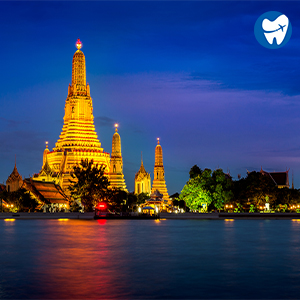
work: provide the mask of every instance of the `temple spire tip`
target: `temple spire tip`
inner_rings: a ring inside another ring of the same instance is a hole
[[[77,49],[80,50],[82,47],[82,43],[78,37],[76,44]]]

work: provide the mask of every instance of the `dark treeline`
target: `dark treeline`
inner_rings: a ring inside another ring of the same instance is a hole
[[[192,210],[203,211],[212,211],[212,210],[237,212],[248,211],[252,212],[264,210],[268,208],[272,211],[296,211],[300,212],[300,192],[298,189],[278,188],[270,176],[259,172],[249,172],[246,177],[238,180],[233,180],[229,174],[225,174],[222,169],[217,169],[213,171],[209,169],[202,170],[196,165],[190,169],[190,178],[184,187],[178,199],[186,201],[186,206]]]

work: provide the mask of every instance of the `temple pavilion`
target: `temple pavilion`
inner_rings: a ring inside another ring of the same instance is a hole
[[[171,202],[163,198],[163,194],[162,194],[157,190],[156,190],[150,195],[150,199],[146,200],[144,204],[141,205],[142,210],[149,210],[150,206],[154,211],[161,212],[171,212],[172,210]]]

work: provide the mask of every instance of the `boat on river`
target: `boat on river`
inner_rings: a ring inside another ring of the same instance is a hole
[[[111,211],[108,206],[105,202],[100,202],[95,208],[95,212],[94,219],[145,219],[159,219],[161,214],[157,213],[148,213],[128,212],[119,212]]]

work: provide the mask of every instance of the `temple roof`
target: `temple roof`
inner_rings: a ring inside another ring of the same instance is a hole
[[[163,194],[162,194],[157,190],[156,190],[149,196],[154,199],[159,198],[163,198]]]
[[[40,175],[44,174],[47,175],[52,175],[52,170],[48,162],[47,157],[45,163],[43,166],[40,172]]]
[[[285,186],[289,187],[289,179],[288,174],[289,170],[282,172],[267,172],[261,169],[260,173],[266,175],[266,174],[270,176],[274,183],[278,186]]]
[[[68,198],[64,193],[60,186],[55,184],[54,182],[50,182],[38,181],[30,179],[25,179],[23,185],[23,187],[32,193],[40,202],[47,203],[65,203],[65,204],[69,203],[69,199]]]
[[[22,177],[19,173],[16,166],[16,162],[14,168],[12,172],[8,178],[6,182],[13,182],[18,180],[22,181]]]
[[[143,164],[143,160],[141,160],[141,165],[139,170],[135,175],[135,179],[139,178],[137,177],[144,178],[145,176],[149,177],[148,176],[150,177],[150,174],[146,172],[146,171]]]

